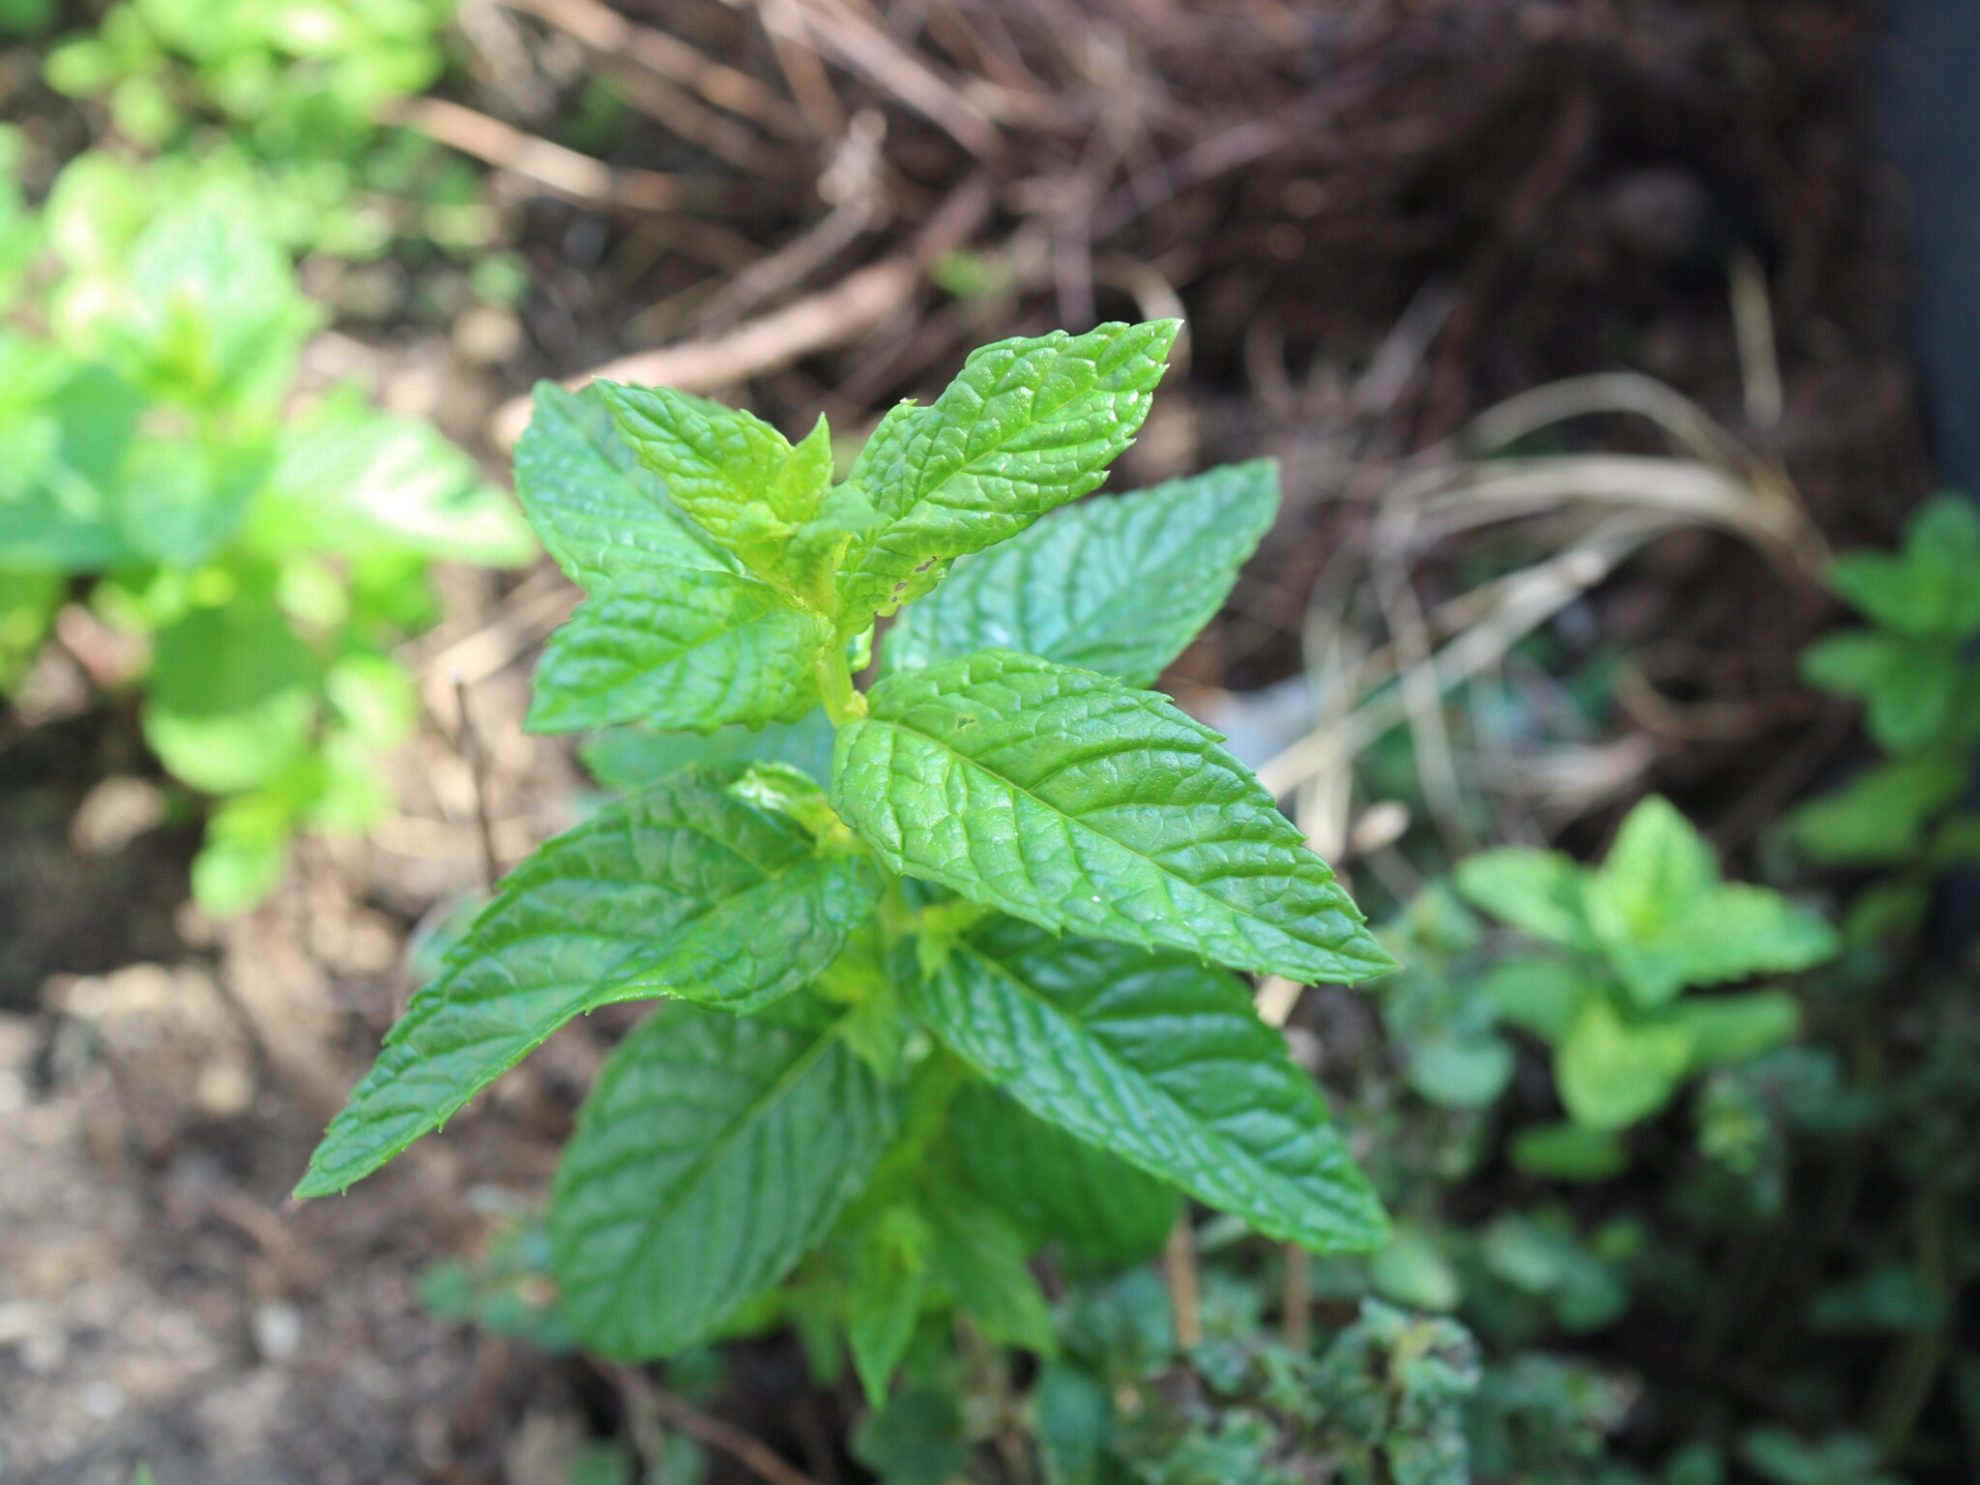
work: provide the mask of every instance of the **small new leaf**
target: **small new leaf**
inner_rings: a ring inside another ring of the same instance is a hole
[[[1050,515],[1009,542],[957,562],[941,586],[905,611],[887,638],[884,657],[889,671],[906,671],[989,648],[1008,649],[1115,676],[1135,686],[1149,686],[1223,604],[1243,564],[1270,528],[1279,504],[1277,467],[1272,461],[1257,459],[1114,498],[1097,498]]]
[[[821,1238],[870,1176],[892,1131],[896,1115],[885,1089],[848,1049],[829,1020],[794,1026],[763,1018],[739,1018],[677,1007],[656,1015],[616,1049],[588,1102],[558,1170],[549,1223],[563,1312],[587,1347],[627,1362],[671,1354],[705,1338],[743,1303],[784,1277]]]
[[[600,380],[597,384],[618,428],[644,467],[662,478],[672,501],[722,546],[737,553],[752,570],[777,571],[782,550],[792,533],[816,512],[830,476],[830,448],[823,421],[796,450],[768,424],[749,413],[666,388],[640,388]]]
[[[1207,960],[1304,981],[1353,982],[1394,967],[1343,889],[1252,775],[1217,745],[1221,739],[1159,695],[1033,657],[992,650],[890,678],[869,693],[869,713],[842,726],[834,763],[833,805],[892,870],[942,884],[977,902],[1042,925],[1150,947],[1173,946]]]
[[[1185,955],[1142,951],[1091,939],[1058,939],[1006,919],[982,929],[918,984],[910,999],[916,1012],[946,1045],[1031,1113],[1246,1221],[1260,1232],[1323,1252],[1377,1248],[1386,1234],[1380,1203],[1352,1160],[1311,1079],[1293,1063],[1279,1034],[1259,1021],[1241,984]]]
[[[417,994],[372,1068],[324,1136],[296,1193],[308,1197],[344,1190],[441,1124],[573,1016],[616,1001],[672,995],[741,1014],[790,995],[826,967],[876,906],[879,885],[871,868],[850,857],[820,857],[798,826],[732,796],[722,772],[692,768],[611,807],[545,846],[509,876],[497,897],[449,954],[443,974]]]
[[[1126,449],[1147,413],[1180,322],[1169,320],[1136,325],[1109,323],[1076,337],[1059,330],[1040,338],[1004,340],[973,352],[956,380],[928,407],[898,406],[878,426],[842,487],[825,504],[826,524],[856,532],[838,581],[848,633],[933,589],[954,558],[992,546],[1019,533],[1044,514],[1098,488],[1109,465]]]
[[[597,589],[550,639],[538,671],[528,726],[542,732],[591,730],[640,720],[657,729],[709,732],[726,725],[756,726],[797,720],[816,701],[812,667],[831,635],[829,626],[769,585],[738,574],[660,566],[628,572]]]

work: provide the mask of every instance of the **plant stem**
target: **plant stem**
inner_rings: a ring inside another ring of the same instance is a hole
[[[824,707],[835,728],[842,726],[849,719],[866,715],[866,699],[853,687],[849,663],[841,653],[822,656],[816,663],[815,670]]]
[[[1200,1288],[1193,1231],[1189,1214],[1186,1209],[1179,1217],[1168,1238],[1163,1254],[1164,1274],[1174,1316],[1175,1335],[1179,1347],[1186,1350],[1202,1342]]]

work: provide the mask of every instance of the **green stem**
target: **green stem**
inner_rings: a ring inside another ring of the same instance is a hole
[[[866,700],[853,686],[849,663],[842,653],[830,653],[820,657],[815,666],[815,673],[825,709],[835,728],[842,727],[848,720],[866,715]]]

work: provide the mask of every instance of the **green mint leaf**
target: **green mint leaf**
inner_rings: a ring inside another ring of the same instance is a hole
[[[885,1403],[892,1378],[908,1350],[929,1286],[930,1253],[935,1240],[927,1221],[911,1207],[896,1205],[884,1209],[861,1236],[848,1294],[847,1344],[868,1402],[877,1407]]]
[[[1556,1053],[1554,1071],[1562,1102],[1577,1123],[1599,1130],[1620,1130],[1653,1114],[1668,1104],[1692,1066],[1692,1040],[1686,1028],[1667,1022],[1626,1021],[1605,1001],[1585,1005]]]
[[[1113,498],[1098,498],[1057,512],[995,549],[959,560],[941,586],[905,611],[886,639],[885,660],[890,672],[915,669],[991,647],[1022,652],[1119,677],[1132,685],[1149,685],[1214,615],[1275,517],[1279,501],[1277,466],[1259,459]]]
[[[1507,1151],[1514,1168],[1543,1179],[1573,1182],[1600,1182],[1621,1174],[1630,1164],[1627,1144],[1612,1130],[1593,1128],[1567,1120],[1525,1127],[1515,1133]]]
[[[796,451],[775,428],[749,413],[666,388],[642,388],[601,381],[597,385],[619,430],[643,466],[664,480],[669,498],[722,546],[736,553],[755,571],[776,571],[789,536],[816,512],[830,475],[829,439],[822,422]]]
[[[1962,760],[1926,756],[1870,768],[1834,794],[1802,804],[1789,817],[1790,828],[1801,848],[1818,861],[1839,865],[1881,865],[1906,860],[1924,848],[1924,830],[1930,821],[1960,798],[1969,774]]]
[[[817,856],[809,838],[791,822],[735,798],[721,773],[697,768],[674,776],[554,839],[516,869],[448,957],[442,976],[419,992],[313,1156],[297,1195],[314,1197],[346,1189],[442,1123],[573,1016],[616,1001],[671,995],[741,1014],[791,994],[827,966],[878,902],[875,874],[854,858]]]
[[[825,712],[815,709],[793,724],[774,723],[752,730],[733,726],[705,736],[657,733],[638,726],[615,727],[597,735],[580,747],[580,757],[593,776],[607,787],[624,792],[648,785],[683,767],[698,763],[780,762],[795,766],[820,783],[829,781],[835,733]]]
[[[1685,997],[1662,1013],[1665,1019],[1685,1032],[1691,1043],[1690,1071],[1697,1072],[1711,1067],[1747,1061],[1788,1042],[1799,1029],[1801,1019],[1798,1001],[1782,990],[1704,997]]]
[[[1040,924],[1151,947],[1173,946],[1216,962],[1305,981],[1352,982],[1394,967],[1347,895],[1250,773],[1217,745],[1220,738],[1160,696],[1034,657],[991,651],[889,678],[869,693],[869,713],[841,726],[831,789],[835,808],[895,872],[940,883],[975,901]]]
[[[1856,552],[1835,559],[1830,581],[1838,595],[1878,624],[1909,636],[1963,639],[1980,632],[1980,584],[1973,579],[1980,566],[1980,514],[1969,499],[1947,493],[1926,504],[1908,523],[1902,553]]]
[[[1039,338],[1006,340],[975,350],[954,382],[927,407],[897,406],[882,422],[823,512],[828,524],[858,531],[838,584],[845,611],[862,628],[869,615],[888,614],[936,586],[951,560],[1012,537],[1045,513],[1095,490],[1145,418],[1181,322],[1171,320],[1135,325],[1109,323],[1077,337],[1060,331]]]
[[[655,1016],[616,1049],[586,1105],[556,1174],[549,1225],[563,1312],[588,1348],[629,1362],[668,1355],[703,1339],[748,1300],[783,1278],[819,1241],[871,1175],[894,1126],[894,1107],[884,1088],[845,1047],[833,1024],[791,1025],[760,1017],[738,1018],[674,1006]]]
[[[1571,858],[1556,852],[1526,847],[1505,847],[1476,853],[1460,862],[1453,876],[1454,886],[1474,907],[1539,940],[1579,949],[1593,948],[1583,900],[1583,872]]]
[[[515,485],[530,522],[565,574],[589,592],[615,577],[655,564],[734,571],[738,563],[671,504],[666,483],[643,467],[620,434],[601,392],[594,385],[574,394],[548,381],[535,387],[533,417],[515,451]]]
[[[1584,891],[1589,922],[1605,956],[1637,1003],[1651,1007],[1675,998],[1686,986],[1718,984],[1760,973],[1803,969],[1833,956],[1839,943],[1825,922],[1800,910],[1778,894],[1757,886],[1721,883],[1718,864],[1707,842],[1670,802],[1653,796],[1639,803],[1626,818],[1602,867],[1588,878]]]
[[[1292,1062],[1281,1035],[1258,1019],[1243,985],[1185,955],[1141,951],[1092,939],[1057,939],[1007,919],[980,930],[912,990],[911,1007],[947,1046],[1031,1113],[1248,1222],[1260,1232],[1323,1252],[1374,1249],[1387,1235],[1379,1201],[1353,1161],[1312,1080]]]
[[[317,712],[317,659],[291,629],[267,584],[248,586],[222,606],[193,609],[157,634],[143,721],[146,740],[172,774],[194,788],[217,794],[239,793],[269,783],[307,753]]]
[[[457,562],[511,566],[531,560],[537,548],[523,515],[508,495],[484,481],[473,459],[428,422],[384,415],[350,398],[333,398],[330,405],[282,437],[276,469],[254,507],[250,530],[263,551],[337,552],[362,556],[388,547]]]
[[[623,574],[597,589],[551,637],[538,670],[527,726],[541,732],[588,730],[639,720],[659,729],[711,732],[720,726],[794,721],[815,703],[813,665],[832,633],[824,620],[795,606],[773,586],[736,574],[687,568],[653,567]]]
[[[1492,1006],[1500,1018],[1553,1046],[1566,1036],[1582,1006],[1604,993],[1602,983],[1579,966],[1556,960],[1522,957],[1493,964],[1478,982],[1478,991]]]
[[[1903,754],[1917,751],[1940,739],[1952,719],[1964,673],[1956,640],[1907,638],[1901,635],[1855,630],[1825,635],[1801,653],[1800,668],[1803,678],[1820,690],[1864,700],[1866,726],[1873,739],[1888,752]]]
[[[1056,1350],[1049,1305],[1028,1264],[1028,1245],[1022,1232],[994,1207],[952,1188],[936,1192],[926,1210],[934,1240],[929,1262],[931,1282],[973,1320],[985,1338],[994,1344],[1019,1347],[1047,1357]]]
[[[1160,1250],[1181,1211],[1177,1191],[1134,1166],[1026,1111],[1024,1107],[994,1088],[978,1084],[963,1091],[952,1108],[951,1135],[965,1179],[987,1202],[1015,1222],[1036,1246],[1055,1245],[1075,1264],[1101,1268],[1123,1267],[1145,1260]]]

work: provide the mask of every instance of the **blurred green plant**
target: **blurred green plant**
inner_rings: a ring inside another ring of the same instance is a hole
[[[1601,1178],[1618,1172],[1627,1158],[1620,1133],[1665,1109],[1684,1083],[1713,1068],[1743,1062],[1787,1041],[1800,1023],[1793,995],[1775,988],[1706,996],[1686,991],[1810,968],[1834,957],[1839,941],[1827,923],[1765,887],[1723,881],[1711,847],[1669,802],[1652,796],[1630,812],[1600,867],[1584,867],[1558,852],[1519,847],[1481,851],[1458,864],[1454,884],[1470,903],[1544,947],[1498,960],[1477,987],[1499,1018],[1550,1047],[1556,1088],[1571,1123],[1524,1130],[1510,1150],[1515,1163],[1530,1172],[1562,1179]]]
[[[353,258],[376,257],[398,237],[421,237],[458,252],[484,247],[492,231],[473,167],[390,125],[397,106],[429,88],[444,72],[454,0],[119,0],[92,29],[59,39],[46,54],[45,77],[61,94],[102,102],[116,138],[149,159],[140,167],[113,149],[95,157],[135,211],[154,211],[193,184],[222,180],[254,200],[263,229],[285,246]]]
[[[389,805],[377,757],[411,727],[418,698],[392,647],[437,617],[426,569],[435,559],[514,565],[535,549],[517,510],[432,426],[371,410],[352,387],[335,388],[290,416],[301,346],[318,321],[283,253],[224,198],[194,198],[146,223],[108,222],[78,207],[63,181],[45,218],[16,213],[0,258],[43,269],[45,324],[21,314],[0,331],[0,689],[17,684],[66,602],[83,601],[110,629],[146,641],[141,673],[143,734],[172,777],[216,802],[192,876],[197,901],[218,915],[258,903],[280,880],[296,830],[360,831]]]
[[[1836,792],[1806,802],[1788,817],[1785,828],[1809,859],[1825,865],[1876,869],[1878,877],[1855,899],[1844,925],[1853,942],[1886,940],[1914,932],[1924,919],[1934,880],[1956,867],[1980,863],[1980,816],[1962,808],[1980,738],[1980,669],[1969,656],[1980,626],[1980,513],[1962,495],[1947,493],[1923,506],[1908,522],[1900,551],[1855,551],[1835,559],[1829,579],[1835,594],[1870,621],[1867,627],[1841,629],[1816,640],[1801,655],[1802,675],[1816,689],[1860,701],[1869,738],[1887,755]]]

